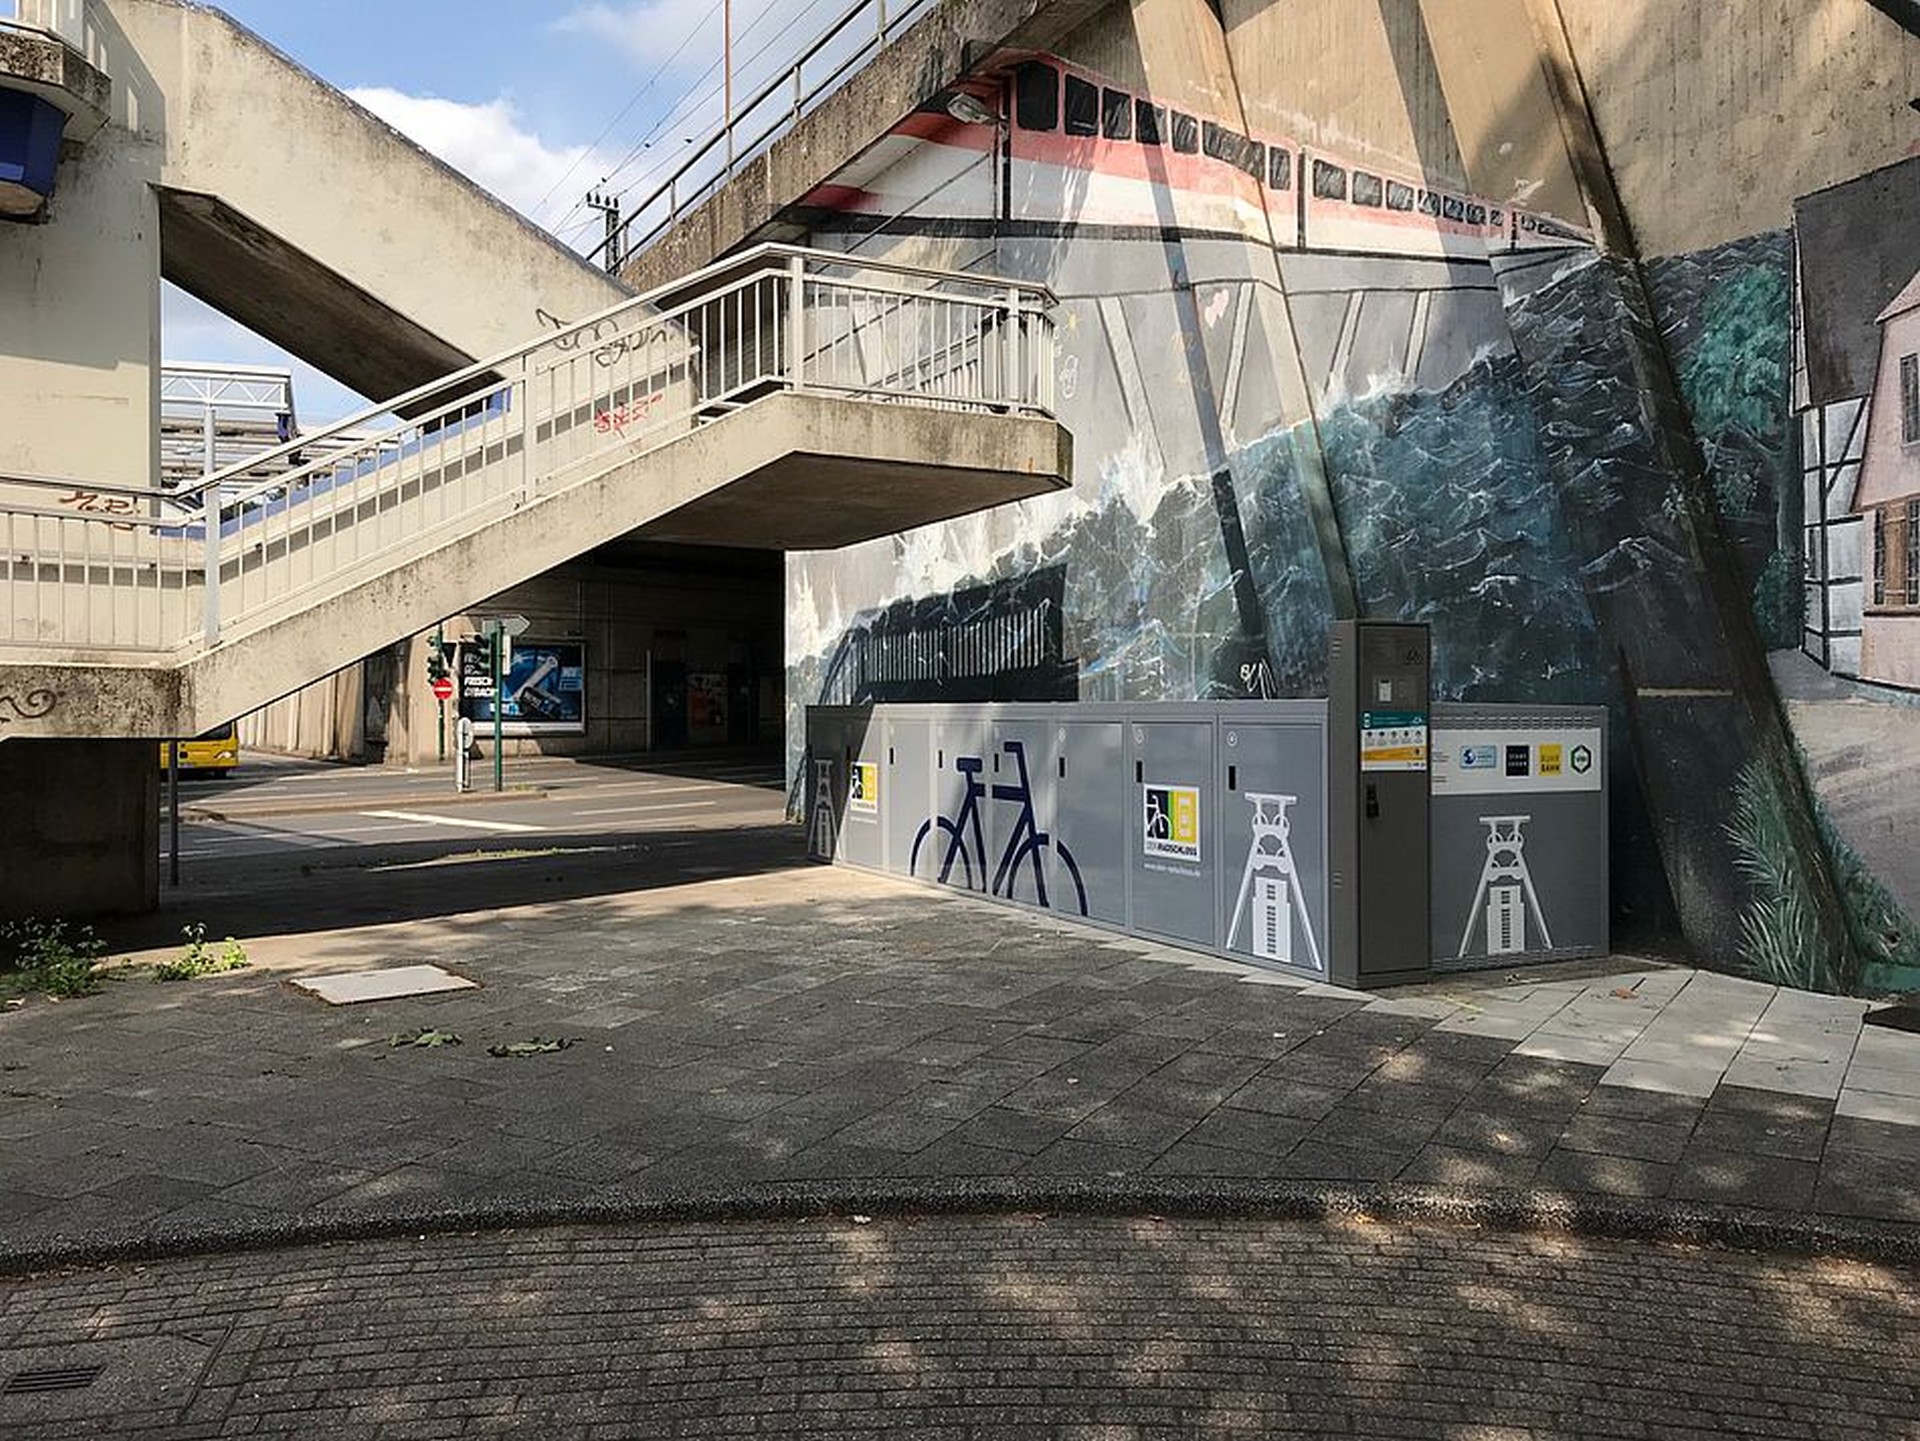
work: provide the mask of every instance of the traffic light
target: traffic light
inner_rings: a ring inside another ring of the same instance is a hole
[[[430,641],[427,656],[427,668],[430,681],[438,681],[449,676],[450,644],[437,636]]]

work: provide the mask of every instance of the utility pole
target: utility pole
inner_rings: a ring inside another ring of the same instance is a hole
[[[605,237],[603,247],[603,265],[608,274],[617,274],[622,262],[621,247],[622,228],[620,196],[591,191],[586,199],[586,205],[602,213],[605,221]]]
[[[730,171],[734,160],[734,144],[732,132],[733,82],[731,32],[731,0],[723,0],[723,48],[724,108],[723,123],[727,139],[727,164]]]

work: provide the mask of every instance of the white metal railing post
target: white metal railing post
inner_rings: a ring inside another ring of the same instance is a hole
[[[804,380],[804,365],[806,353],[805,272],[804,258],[795,254],[789,262],[789,282],[790,286],[787,369],[789,386],[794,389],[802,388]]]
[[[211,647],[219,643],[221,623],[221,570],[220,561],[221,515],[220,487],[216,485],[204,493],[202,505],[203,533],[203,637],[207,646]]]
[[[509,404],[515,405],[518,411],[517,420],[520,437],[520,492],[523,498],[529,494],[538,471],[533,452],[537,442],[537,428],[532,424],[534,363],[533,355],[522,356],[518,384],[509,386],[508,393]]]
[[[1020,366],[1021,295],[1018,287],[1009,287],[1006,293],[1003,331],[1002,378],[1002,397],[1010,408],[1018,408],[1023,388]]]

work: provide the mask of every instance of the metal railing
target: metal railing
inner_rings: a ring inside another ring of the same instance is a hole
[[[652,243],[679,217],[699,204],[795,124],[937,0],[854,0],[783,72],[733,108],[711,135],[681,158],[668,175],[631,209],[618,228],[587,256],[604,262],[611,246],[616,264]]]
[[[1052,296],[1040,286],[781,246],[763,246],[460,371],[333,426],[255,455],[179,490],[123,488],[0,475],[0,659],[8,645],[164,653],[216,645],[331,597],[539,499],[607,474],[621,464],[776,391],[827,393],[865,401],[1013,414],[1051,414],[1053,374]],[[365,438],[355,434],[391,411],[409,419]]]

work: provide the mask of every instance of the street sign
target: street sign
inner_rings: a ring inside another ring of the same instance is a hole
[[[431,689],[435,699],[443,703],[453,698],[455,690],[454,680],[447,676],[442,676],[431,681]]]

